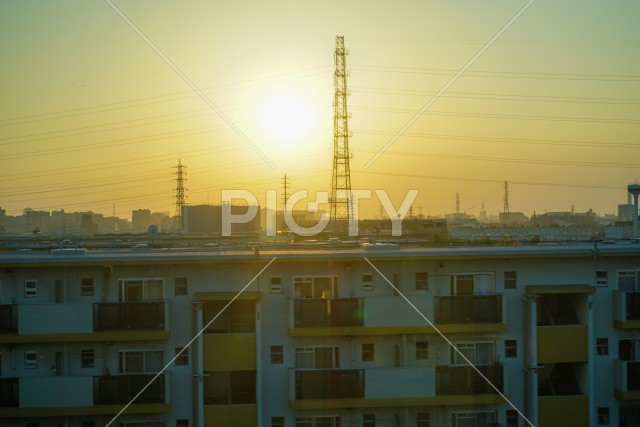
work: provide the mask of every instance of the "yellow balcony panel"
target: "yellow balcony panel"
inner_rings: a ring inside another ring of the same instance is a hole
[[[564,325],[560,326],[538,326],[537,331],[538,361],[540,364],[573,362],[584,362],[588,361],[588,327],[584,325]]]
[[[544,396],[538,398],[538,427],[544,427],[589,426],[589,401],[588,396],[580,395],[578,396]]]
[[[257,426],[257,405],[227,405],[215,406],[209,405],[204,407],[204,427],[234,427],[238,426],[249,427],[253,427]]]
[[[256,370],[256,335],[253,333],[244,333],[242,334],[205,334],[204,339],[204,371],[233,371]]]
[[[333,399],[314,399],[294,400],[289,402],[289,407],[295,410],[318,409],[330,409],[380,407],[405,407],[428,406],[487,405],[496,405],[504,402],[503,398],[497,394],[488,394],[486,395],[461,395],[418,397],[388,398],[355,398]]]
[[[4,408],[0,408],[0,419],[5,418],[22,418],[62,416],[81,416],[104,415],[114,415],[121,411],[123,405],[96,405],[92,406],[72,407],[34,407],[22,408],[18,407]],[[127,414],[168,414],[171,410],[171,405],[166,403],[138,404],[134,403],[127,408]]]
[[[613,323],[615,328],[618,329],[628,330],[629,329],[640,329],[640,320],[620,320],[614,319]]]
[[[419,326],[357,326],[335,327],[315,327],[293,328],[289,328],[289,336],[352,336],[375,335],[391,335],[414,334],[436,334],[435,329],[425,323],[425,325]],[[440,331],[446,334],[457,333],[482,333],[501,332],[506,330],[506,324],[500,323],[487,323],[485,324],[438,324],[437,326]]]

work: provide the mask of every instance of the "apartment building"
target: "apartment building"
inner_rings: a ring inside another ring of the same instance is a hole
[[[279,249],[239,250],[217,248],[104,250],[58,249],[48,252],[24,251],[0,254],[0,426],[5,427],[100,427],[109,424],[127,427],[252,426],[274,427],[401,426],[406,427],[527,426],[524,416],[536,426],[640,426],[640,243],[423,248],[378,245],[344,248],[334,245],[293,245]]]

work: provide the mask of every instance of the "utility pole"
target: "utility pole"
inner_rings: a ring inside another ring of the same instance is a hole
[[[509,209],[509,196],[508,183],[506,180],[504,183],[504,198],[503,219],[503,224],[506,225],[509,221],[510,212]]]

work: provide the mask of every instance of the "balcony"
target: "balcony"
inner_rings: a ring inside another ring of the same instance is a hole
[[[93,377],[93,398],[95,406],[96,405],[126,404],[150,382],[154,378],[155,374],[129,374],[125,375],[105,376]],[[139,404],[160,403],[165,403],[165,377],[164,374],[156,378],[144,392],[133,402]]]
[[[11,334],[17,333],[18,329],[18,305],[0,305],[0,333]]]
[[[614,363],[615,394],[618,399],[623,400],[635,400],[640,399],[640,361],[628,361],[617,359]]]
[[[556,326],[537,326],[537,333],[538,359],[539,364],[556,363],[587,362],[588,358],[588,327],[584,325],[560,325]]]
[[[435,297],[435,323],[502,323],[502,295],[459,295],[457,296],[443,296]]]
[[[488,394],[497,394],[494,388],[470,366],[436,366],[436,395],[465,395]],[[504,375],[503,365],[499,364],[491,365],[478,365],[476,366],[483,375],[499,390],[503,393]]]
[[[337,399],[360,398],[364,398],[364,370],[321,369],[321,370],[294,370],[295,392],[295,400],[312,399]]]
[[[0,378],[0,408],[17,407],[19,403],[19,399],[18,378]]]
[[[317,299],[293,299],[294,323],[294,327],[298,328],[311,327],[329,327],[352,326],[363,326],[363,299],[359,298]]]
[[[165,330],[165,307],[166,305],[164,301],[154,301],[152,302],[127,302],[105,303],[95,303],[93,306],[93,325],[94,331],[140,330]]]
[[[640,292],[614,291],[614,327],[621,329],[640,329]]]
[[[548,427],[585,426],[590,425],[589,420],[589,400],[588,396],[582,395],[567,395],[565,396],[542,396],[538,398],[538,425]]]

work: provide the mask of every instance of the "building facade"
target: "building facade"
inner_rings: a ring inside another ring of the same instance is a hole
[[[45,253],[24,251],[0,254],[0,425],[4,427],[105,426],[112,422],[123,427],[254,426],[324,427],[329,426],[527,426],[524,416],[536,426],[638,426],[640,420],[640,245],[620,243],[491,247],[405,248],[392,245],[367,245],[357,248],[292,245],[283,249],[106,250],[60,249]]]

